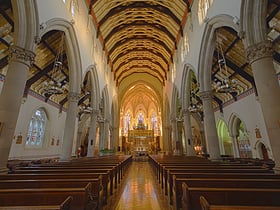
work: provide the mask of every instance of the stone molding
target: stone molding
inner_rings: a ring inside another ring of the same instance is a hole
[[[18,46],[16,46],[12,45],[14,46],[10,46],[9,51],[9,60],[12,61],[18,62],[28,66],[29,67],[31,67],[33,64],[35,60],[35,53],[31,51],[25,49]]]
[[[261,42],[257,44],[250,46],[246,49],[246,56],[249,63],[251,64],[256,61],[260,59],[268,57],[272,57],[274,51],[272,45],[273,44],[269,41],[268,40]]]
[[[77,102],[80,98],[80,94],[75,92],[69,92],[68,95],[69,102]]]
[[[212,91],[208,90],[209,91],[204,91],[200,92],[200,97],[203,101],[212,100],[213,96]]]

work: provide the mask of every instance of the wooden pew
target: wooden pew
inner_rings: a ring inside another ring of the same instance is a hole
[[[277,206],[280,210],[280,199],[279,201],[280,193],[280,189],[262,188],[225,188],[203,187],[188,187],[186,183],[183,183],[182,186],[183,190],[182,201],[182,210],[196,210],[200,209],[200,196],[204,196],[210,203],[217,205],[239,205],[268,206]]]
[[[106,168],[102,169],[97,168],[91,169],[93,168],[88,169],[84,168],[77,169],[79,168],[71,169],[73,168],[66,169],[68,168],[44,168],[35,170],[31,169],[23,169],[15,170],[9,174],[41,174],[66,173],[86,173],[84,174],[92,173],[95,177],[100,175],[107,176],[109,180],[106,184],[104,180],[104,182],[103,185],[105,189],[104,190],[106,193],[109,192],[111,196],[113,194],[114,184],[114,176],[113,172],[110,168]]]
[[[36,205],[30,206],[31,205],[13,206],[3,206],[1,203],[0,206],[0,210],[40,210],[70,210],[70,206],[73,199],[73,197],[72,196],[68,196],[64,201],[58,204],[53,203],[52,205]],[[49,203],[51,204],[51,202]]]
[[[181,201],[183,192],[182,185],[184,183],[189,187],[202,187],[207,188],[205,187],[220,188],[272,188],[279,189],[280,183],[280,179],[253,179],[231,178],[177,178],[174,175],[173,180],[173,188],[172,197],[169,199],[173,199],[173,208],[176,209],[180,209],[181,207]]]
[[[103,196],[103,192],[101,178],[89,179],[84,179],[77,177],[79,178],[73,179],[47,179],[35,180],[34,178],[30,180],[0,180],[0,189],[20,189],[37,188],[41,189],[42,188],[79,188],[85,186],[89,183],[91,184],[91,196],[93,200],[97,203],[97,208],[100,209],[102,208]]]
[[[65,200],[68,196],[72,196],[73,198],[70,206],[70,210],[85,209],[91,210],[97,208],[97,203],[91,198],[90,191],[91,185],[89,182],[87,185],[81,188],[44,188],[40,189],[36,188],[22,189],[0,189],[0,204],[3,206],[23,206],[27,204],[32,206],[33,205],[48,205],[61,202],[61,200]]]
[[[204,196],[201,196],[200,199],[201,210],[279,210],[279,206],[266,206],[244,205],[215,205],[209,204],[209,203]]]
[[[102,205],[106,205],[108,200],[108,190],[109,182],[108,173],[66,173],[68,172],[62,173],[57,173],[53,172],[55,173],[45,174],[0,174],[0,180],[33,180],[55,179],[75,179],[79,178],[80,179],[94,179],[102,177],[103,195],[102,201]]]

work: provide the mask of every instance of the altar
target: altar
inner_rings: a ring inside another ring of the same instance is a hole
[[[154,130],[150,130],[144,125],[140,123],[138,123],[138,125],[133,127],[133,129],[128,131],[128,142],[130,143],[131,147],[131,152],[136,155],[142,156],[143,155],[147,155],[151,150],[152,152],[152,145],[154,141]]]

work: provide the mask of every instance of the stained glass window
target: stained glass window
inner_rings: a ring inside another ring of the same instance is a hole
[[[43,142],[46,124],[47,119],[46,114],[44,110],[40,108],[41,109],[37,109],[33,115],[29,123],[29,127],[27,136],[26,145],[33,146],[41,146]]]

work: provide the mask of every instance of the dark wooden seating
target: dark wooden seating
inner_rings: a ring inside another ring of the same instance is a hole
[[[101,178],[84,179],[80,178],[77,178],[73,179],[42,179],[37,180],[33,179],[29,180],[0,180],[0,189],[24,189],[33,188],[31,189],[38,188],[40,189],[45,188],[79,188],[85,186],[89,183],[91,184],[91,188],[90,195],[93,200],[97,203],[97,208],[101,208],[103,200],[103,192]]]
[[[117,189],[117,185],[121,182],[122,177],[127,169],[132,160],[131,156],[113,156],[109,157],[75,159],[68,162],[38,162],[34,161],[21,163],[19,165],[11,164],[9,174],[0,174],[0,190],[8,192],[8,190],[13,190],[18,193],[23,193],[22,190],[26,190],[26,194],[30,194],[28,190],[36,190],[40,195],[39,190],[45,191],[50,190],[53,195],[56,191],[60,192],[64,189],[81,189],[82,185],[90,184],[90,187],[88,187],[86,196],[88,204],[84,205],[85,209],[102,209],[103,206],[107,204],[109,196],[113,194],[113,188]],[[7,200],[10,195],[10,200],[14,200],[11,194],[7,192]],[[78,209],[78,205],[75,204],[76,200],[74,196],[72,196],[74,205]],[[50,206],[46,201],[39,204]],[[32,193],[29,197],[34,197]],[[16,206],[22,206],[20,203]]]
[[[246,205],[235,205],[237,204],[231,205],[225,205],[219,204],[221,205],[215,205],[209,204],[209,203],[204,196],[201,196],[200,199],[201,210],[279,210],[279,206],[264,206]]]
[[[73,198],[72,196],[68,196],[64,201],[55,205],[55,203],[52,205],[35,205],[31,206],[29,205],[15,206],[17,205],[9,206],[2,206],[4,205],[0,204],[0,210],[40,210],[70,210],[71,205],[70,207]]]
[[[204,187],[188,187],[186,183],[183,183],[182,188],[183,188],[182,203],[182,210],[200,210],[200,197],[203,196],[212,204],[233,205],[245,205],[250,206],[248,205],[257,206],[277,206],[280,210],[280,202],[279,198],[280,194],[280,189],[270,188],[226,188]]]
[[[190,188],[191,187],[202,187],[207,188],[205,187],[214,188],[260,188],[279,189],[280,183],[280,179],[253,179],[231,178],[179,178],[177,179],[175,175],[173,178],[173,186],[172,197],[169,198],[174,200],[173,201],[173,205],[174,209],[180,209],[181,207],[181,203],[183,191],[182,185],[185,184]]]
[[[59,203],[64,200],[70,195],[73,199],[70,206],[70,210],[85,209],[96,209],[97,205],[95,201],[91,198],[90,191],[91,185],[89,182],[86,186],[78,188],[44,188],[40,189],[36,188],[20,189],[0,189],[0,204],[3,206],[22,206],[26,205],[30,206],[37,205],[37,206],[42,205],[49,205],[53,203]]]

